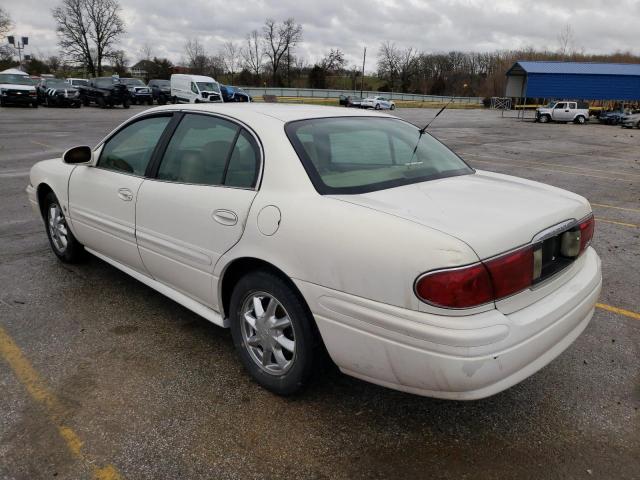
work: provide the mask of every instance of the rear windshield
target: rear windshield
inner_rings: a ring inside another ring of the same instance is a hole
[[[363,193],[441,178],[474,173],[472,169],[454,153],[427,133],[421,135],[417,127],[401,120],[389,118],[355,117],[339,117],[313,119],[291,122],[286,125],[285,130],[316,189],[320,194],[341,193]]]
[[[106,77],[108,78],[96,78],[95,80],[95,84],[97,88],[108,88],[114,85],[119,83],[119,80],[114,78]]]
[[[69,88],[70,85],[66,82],[62,80],[56,80],[47,80],[43,83],[46,87],[55,88]]]
[[[126,85],[135,86],[144,86],[144,84],[140,79],[128,78],[122,78],[121,77],[120,82]]]

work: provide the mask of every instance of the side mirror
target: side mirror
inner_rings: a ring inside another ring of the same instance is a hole
[[[83,164],[91,162],[93,155],[92,149],[88,146],[76,146],[65,151],[62,158],[64,163],[71,164]]]

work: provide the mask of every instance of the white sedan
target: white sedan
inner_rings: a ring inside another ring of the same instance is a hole
[[[396,107],[393,101],[381,96],[374,96],[363,99],[361,103],[361,108],[372,108],[376,110],[395,110]]]
[[[43,219],[53,252],[64,262],[75,262],[87,251],[218,325],[230,328],[241,362],[258,383],[279,394],[291,394],[308,382],[324,350],[344,373],[381,385],[422,395],[453,399],[474,399],[489,396],[518,383],[550,362],[572,343],[590,322],[601,287],[600,259],[590,244],[595,226],[589,202],[576,194],[527,180],[473,169],[436,139],[405,121],[379,113],[324,107],[253,104],[174,105],[150,109],[131,118],[94,147],[72,147],[61,158],[39,162],[32,168],[27,192],[34,209]]]

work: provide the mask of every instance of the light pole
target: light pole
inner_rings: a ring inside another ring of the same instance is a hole
[[[14,47],[18,51],[19,57],[19,66],[22,67],[22,50],[28,45],[29,39],[28,37],[21,37],[21,39],[16,42],[16,36],[12,35],[7,37],[8,43]]]
[[[364,47],[363,60],[362,70],[361,85],[361,92],[360,96],[362,99],[363,94],[364,80],[365,69],[366,55],[366,46]]]

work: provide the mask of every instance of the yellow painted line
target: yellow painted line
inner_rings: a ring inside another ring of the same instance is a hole
[[[601,303],[597,303],[596,306],[598,308],[618,314],[631,318],[638,320],[640,320],[640,313],[638,313]]]
[[[30,140],[30,142],[36,145],[44,147],[50,149],[55,149],[58,147],[53,146],[43,143],[32,140]]]
[[[25,356],[17,345],[4,329],[0,326],[0,356],[6,361],[32,398],[43,406],[69,451],[74,457],[87,465],[91,470],[95,480],[121,480],[122,478],[116,469],[111,464],[101,468],[96,465],[96,459],[83,451],[83,442],[71,427],[65,425],[67,411],[60,401],[47,387],[44,381]]]
[[[619,210],[636,212],[640,212],[640,209],[633,208],[629,207],[622,207],[609,205],[607,204],[591,203],[592,206],[595,206],[605,208],[615,209]]]
[[[579,167],[561,164],[546,162],[538,162],[526,160],[522,162],[515,162],[521,164],[525,164],[545,166],[554,166],[563,168],[568,169],[591,172],[602,173],[617,174],[625,176],[629,176],[640,177],[640,174],[627,172],[607,170],[597,169],[586,167]],[[514,160],[513,158],[495,157],[497,156],[471,154],[469,153],[464,153],[464,155],[478,156],[484,158],[494,158],[500,160],[508,160],[506,161]]]
[[[636,224],[623,222],[596,217],[595,216],[596,221],[601,222],[607,223],[624,226],[638,228],[640,228],[640,225]]]
[[[582,176],[619,181],[628,181],[628,179],[598,175],[594,175],[580,172],[572,172],[546,167],[540,167],[532,166],[524,162],[520,163],[504,162],[500,162],[485,160],[475,160],[476,162],[510,166],[531,169],[563,173],[565,174]],[[492,156],[485,156],[467,153],[460,153],[461,156],[468,156],[484,158],[497,158]]]

